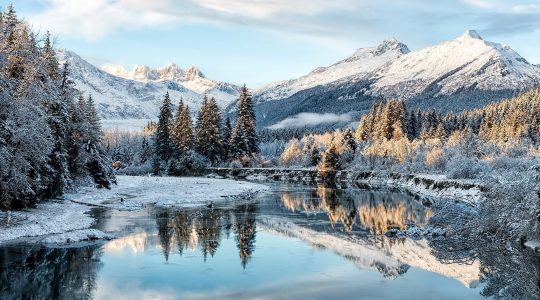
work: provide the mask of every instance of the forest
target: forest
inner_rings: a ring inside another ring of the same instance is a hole
[[[75,89],[73,83],[69,78],[69,64],[60,65],[56,56],[50,33],[40,34],[33,32],[28,24],[18,18],[11,4],[4,13],[0,15],[0,64],[4,67],[0,69],[0,167],[0,208],[17,209],[33,206],[41,199],[54,198],[80,183],[93,180],[98,187],[108,188],[115,181],[110,162],[102,146],[102,135],[100,122],[91,95],[83,95]]]

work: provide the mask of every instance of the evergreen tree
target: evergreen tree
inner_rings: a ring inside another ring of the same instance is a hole
[[[168,161],[172,158],[173,150],[173,143],[171,137],[171,129],[173,121],[172,106],[171,100],[168,92],[166,92],[160,111],[158,119],[158,123],[154,140],[155,150],[157,158],[164,161]]]
[[[58,61],[56,57],[55,51],[52,45],[50,32],[48,30],[45,36],[44,46],[42,52],[45,63],[45,67],[47,71],[49,78],[56,80],[60,75],[59,69],[59,65]]]
[[[171,137],[173,142],[175,146],[174,153],[177,154],[183,154],[183,151],[181,150],[182,146],[182,140],[181,133],[183,129],[182,127],[183,125],[181,122],[181,115],[184,109],[184,107],[183,100],[181,99],[176,111],[174,118],[173,123],[171,130]]]
[[[329,148],[325,151],[322,157],[322,160],[319,167],[319,172],[323,180],[331,181],[334,179],[336,171],[341,169],[340,160],[341,160],[334,136],[333,135],[331,140]]]
[[[258,139],[256,131],[256,125],[255,114],[253,108],[252,97],[246,86],[244,86],[241,93],[236,115],[236,122],[231,137],[231,155],[235,158],[246,156],[250,157],[259,152],[258,143]]]
[[[90,121],[86,118],[87,108],[95,111],[93,104],[87,105],[83,98],[79,107],[74,99],[77,93],[68,77],[69,73],[67,64],[59,71],[58,62],[48,32],[44,38],[44,44],[41,48],[36,41],[36,36],[29,28],[27,24],[18,20],[14,9],[11,4],[0,19],[0,57],[3,67],[0,72],[0,159],[0,208],[21,208],[34,205],[38,200],[62,194],[70,185],[73,179],[81,177],[91,176],[98,185],[106,187],[114,180],[108,161],[101,146],[100,128],[90,126]],[[96,125],[100,125],[96,115]]]
[[[342,143],[345,147],[347,149],[352,152],[352,154],[356,153],[357,147],[358,146],[353,136],[352,130],[349,128],[347,128],[344,133],[342,139]]]
[[[151,148],[146,137],[147,136],[143,136],[141,146],[140,155],[139,160],[141,164],[145,164],[150,158],[152,154],[151,152]]]
[[[205,95],[201,109],[199,113],[196,132],[197,132],[197,151],[214,163],[218,161],[222,156],[221,118],[221,115],[216,100],[212,97],[209,101]]]
[[[232,133],[232,128],[229,116],[227,116],[223,127],[222,139],[223,159],[227,161],[230,157],[230,148],[231,148],[230,144]]]

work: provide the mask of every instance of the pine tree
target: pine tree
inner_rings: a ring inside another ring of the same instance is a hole
[[[336,171],[341,169],[340,161],[340,157],[338,149],[334,136],[333,135],[331,140],[329,148],[325,151],[322,157],[322,160],[319,167],[319,172],[322,179],[326,181],[331,181],[334,179]]]
[[[209,100],[205,97],[201,109],[199,113],[196,132],[197,132],[197,151],[209,159],[213,163],[217,162],[222,156],[222,147],[221,124],[221,114],[216,101],[213,97]]]
[[[358,146],[353,136],[352,130],[349,128],[347,128],[344,133],[342,139],[342,143],[345,147],[347,149],[352,152],[352,154],[356,153],[357,147]]]
[[[176,111],[174,118],[173,123],[171,130],[171,138],[175,146],[174,149],[174,156],[177,156],[183,154],[183,151],[181,150],[182,146],[182,139],[181,134],[183,127],[182,129],[183,124],[181,122],[181,115],[184,109],[184,107],[183,100],[181,99]]]
[[[227,116],[223,127],[222,139],[223,159],[227,161],[230,157],[230,148],[231,148],[230,144],[232,133],[232,128],[229,116]]]
[[[151,157],[151,148],[146,137],[147,136],[143,136],[141,146],[140,155],[139,160],[141,164],[145,164]]]
[[[171,139],[171,133],[170,133],[173,121],[172,109],[172,105],[169,94],[170,93],[166,92],[163,103],[160,109],[157,128],[154,139],[155,150],[157,158],[164,161],[168,161],[172,158],[173,150],[173,143]]]
[[[253,108],[252,97],[246,86],[244,86],[241,93],[236,115],[236,122],[231,137],[231,155],[235,158],[240,158],[244,156],[250,157],[259,152],[258,143],[258,139],[256,131],[256,125],[255,114]]]
[[[42,50],[43,56],[45,63],[45,67],[47,71],[49,77],[54,80],[58,79],[60,74],[59,69],[59,65],[58,61],[56,57],[55,51],[52,45],[50,32],[48,30],[45,36],[44,46]]]

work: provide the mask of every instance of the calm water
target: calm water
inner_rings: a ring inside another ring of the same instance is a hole
[[[384,191],[346,190],[288,185],[275,185],[272,191],[258,196],[254,201],[217,204],[213,209],[180,209],[148,208],[140,213],[98,209],[92,211],[99,220],[95,228],[116,233],[118,239],[97,244],[66,248],[49,248],[33,245],[11,245],[0,248],[0,299],[82,299],[87,298],[104,299],[253,298],[276,299],[485,299],[486,290],[507,288],[504,278],[500,280],[500,273],[493,279],[482,269],[487,263],[476,257],[450,259],[443,247],[423,240],[389,239],[379,234],[392,227],[402,228],[426,223],[434,211],[407,195]]]

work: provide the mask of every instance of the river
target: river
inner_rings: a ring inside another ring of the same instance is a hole
[[[232,298],[297,299],[484,299],[495,284],[497,292],[509,287],[484,271],[487,262],[474,255],[459,257],[468,259],[449,259],[435,239],[388,238],[382,234],[391,228],[403,229],[424,225],[435,212],[409,194],[383,190],[343,189],[291,184],[271,184],[272,189],[251,199],[216,203],[213,208],[170,208],[148,207],[137,212],[99,208],[93,209],[92,214],[98,220],[94,228],[113,233],[118,237],[114,240],[54,247],[27,243],[10,244],[0,247],[0,299],[228,299]]]

